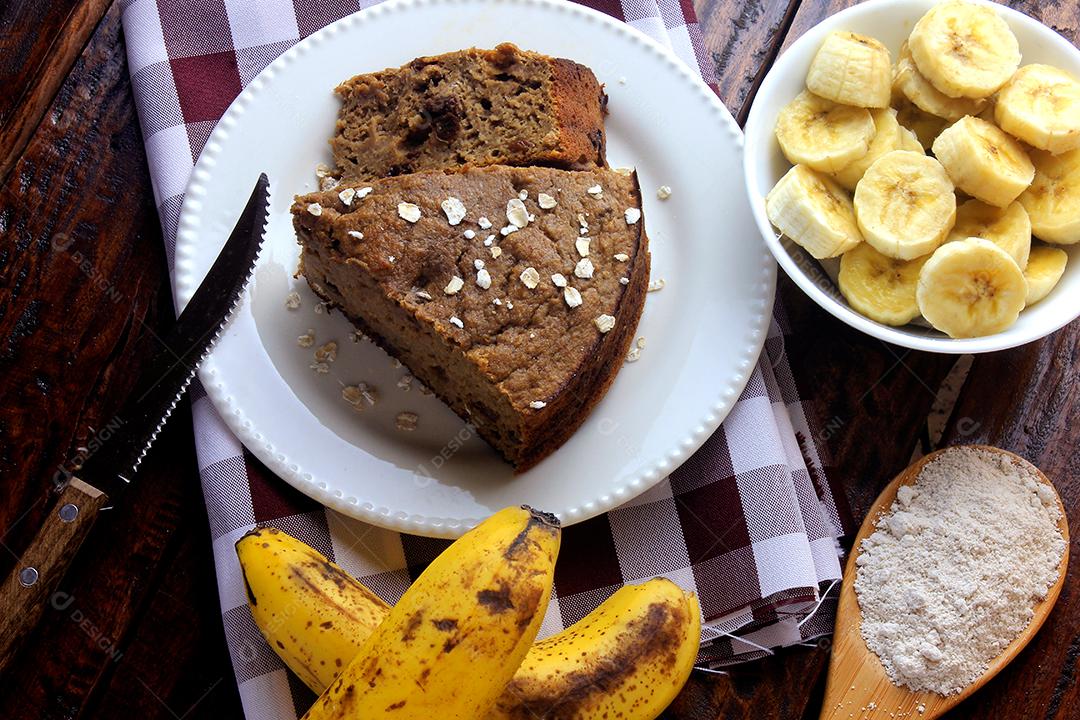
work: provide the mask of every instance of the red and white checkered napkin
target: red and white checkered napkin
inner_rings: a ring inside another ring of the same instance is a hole
[[[761,362],[723,426],[694,456],[651,491],[610,513],[566,529],[556,576],[556,588],[541,631],[547,635],[581,618],[623,584],[663,575],[698,594],[707,620],[701,661],[716,664],[749,659],[832,630],[832,606],[817,601],[840,576],[836,539],[843,531],[835,495],[820,471],[821,466],[787,359],[782,319],[773,323]],[[246,83],[288,47],[334,20],[361,9],[355,0],[126,0],[122,13],[129,61],[159,211],[171,259],[179,208],[191,169],[217,120]],[[192,392],[196,445],[213,538],[224,623],[247,717],[296,719],[313,697],[284,667],[259,634],[248,611],[233,543],[256,522],[274,525],[314,545],[389,601],[395,601],[419,571],[445,546],[445,542],[380,530],[327,510],[293,490],[254,459],[226,429],[201,389]],[[714,82],[689,0],[586,0],[591,5],[629,23],[670,48],[709,82]]]

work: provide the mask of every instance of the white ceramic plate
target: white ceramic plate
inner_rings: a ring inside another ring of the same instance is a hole
[[[967,339],[952,339],[933,329],[913,324],[894,328],[875,322],[850,308],[828,275],[838,272],[836,260],[827,271],[805,251],[788,240],[777,236],[766,215],[764,197],[790,167],[775,141],[774,128],[779,110],[803,90],[810,62],[827,34],[835,30],[849,30],[878,38],[895,55],[917,20],[939,0],[871,0],[832,15],[805,33],[776,61],[758,91],[746,125],[745,177],[757,226],[780,265],[796,284],[825,310],[858,330],[885,341],[910,348],[943,353],[978,353],[1000,350],[1030,342],[1054,332],[1080,315],[1080,305],[1074,300],[1080,293],[1080,245],[1060,246],[1071,255],[1064,275],[1056,288],[1043,300],[1022,312],[1017,323],[1004,331],[990,336]],[[973,0],[994,8],[1016,34],[1023,57],[1022,64],[1045,63],[1060,67],[1080,78],[1080,52],[1067,39],[1027,15],[987,0]]]
[[[500,507],[523,502],[558,514],[568,525],[603,512],[650,488],[696,449],[715,430],[743,388],[766,336],[775,284],[775,266],[754,227],[741,178],[741,133],[724,106],[675,56],[639,32],[600,13],[560,0],[391,0],[336,22],[286,52],[251,83],[219,122],[195,168],[182,210],[176,249],[175,294],[181,307],[188,301],[224,241],[260,171],[269,173],[272,193],[266,244],[246,299],[199,374],[212,401],[229,426],[258,458],[299,490],[344,513],[384,527],[431,536],[455,536]],[[395,385],[406,372],[370,343],[350,343],[351,326],[338,314],[315,314],[316,302],[303,280],[292,279],[299,255],[288,212],[293,194],[315,189],[315,163],[331,161],[327,145],[339,106],[331,88],[353,74],[397,66],[417,56],[505,42],[590,65],[610,93],[609,160],[614,166],[636,166],[640,175],[655,278],[666,278],[666,289],[650,294],[637,335],[647,339],[640,361],[623,367],[612,389],[570,441],[538,466],[518,477],[439,400]],[[328,375],[312,371],[312,349],[299,349],[296,337],[314,328],[318,344],[335,339],[341,350]],[[362,381],[378,389],[376,406],[359,414],[341,399],[341,386]],[[420,415],[415,432],[397,430],[394,418],[404,410]],[[304,298],[300,310],[287,311],[283,300],[294,289]],[[654,193],[661,184],[673,187],[673,195],[662,203]]]

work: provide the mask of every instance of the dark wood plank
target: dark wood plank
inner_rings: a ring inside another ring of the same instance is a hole
[[[0,383],[0,469],[5,479],[5,499],[0,506],[5,571],[48,509],[56,468],[77,465],[83,450],[108,433],[109,422],[173,314],[163,248],[121,41],[119,5],[107,13],[56,95],[6,180],[0,187]],[[100,717],[120,717],[117,708],[135,706],[147,692],[139,682],[109,683],[129,652],[136,660],[122,677],[130,681],[146,669],[146,683],[171,706],[189,708],[228,666],[215,588],[206,517],[200,493],[187,405],[183,403],[139,472],[140,478],[122,504],[102,515],[81,556],[50,603],[46,616],[0,683],[0,714],[14,718],[67,718],[83,715],[91,701],[108,695],[110,704]],[[239,701],[231,676],[198,706],[214,709],[214,717],[239,717]],[[154,709],[147,703],[136,717],[173,717],[164,706]],[[152,672],[151,656],[177,674]],[[181,604],[168,606],[170,594]],[[195,710],[186,717],[207,717]]]
[[[110,0],[51,0],[47,2],[7,2],[0,5],[0,85],[5,90],[0,95],[0,180],[5,178],[19,156],[95,27],[110,4]]]
[[[727,0],[695,0],[694,4],[719,86],[721,98],[740,123],[745,121],[751,98],[775,56],[799,0],[751,0],[747,2],[731,2]]]

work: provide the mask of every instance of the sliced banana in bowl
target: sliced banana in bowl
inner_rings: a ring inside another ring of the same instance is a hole
[[[844,322],[875,337],[912,348],[942,352],[980,352],[1010,347],[1042,337],[1080,315],[1080,269],[1069,267],[1069,258],[1080,253],[1080,50],[1033,19],[986,0],[883,0],[849,7],[810,29],[779,58],[759,89],[746,126],[746,179],[755,216],[767,244],[787,274],[817,303]],[[882,61],[891,50],[896,63],[890,70],[888,107],[883,107]]]
[[[859,182],[855,191],[854,202],[856,221],[865,240],[881,253],[896,259],[911,260],[932,252],[945,240],[955,221],[956,213],[956,198],[953,184],[940,163],[933,158],[916,152],[897,150],[885,154],[873,163]]]
[[[980,238],[968,238],[946,244],[933,253],[920,269],[916,295],[919,310],[932,326],[953,338],[971,338],[989,335],[1002,331],[1013,324],[1026,304],[1027,286],[1023,273],[1009,254],[990,241]]]

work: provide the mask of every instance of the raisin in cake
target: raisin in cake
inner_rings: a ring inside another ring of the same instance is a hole
[[[340,309],[362,330],[394,356],[466,420],[520,472],[531,467],[566,441],[605,393],[623,363],[642,311],[648,281],[650,260],[636,176],[603,169],[588,171],[495,166],[442,172],[417,173],[298,197],[291,210],[302,251],[300,272],[319,296]]]
[[[331,143],[338,172],[346,178],[369,179],[464,165],[539,165],[576,169],[605,167],[605,140],[603,122],[607,97],[590,69],[572,61],[520,50],[509,43],[491,50],[471,49],[416,59],[402,67],[354,77],[335,89],[343,102]]]

